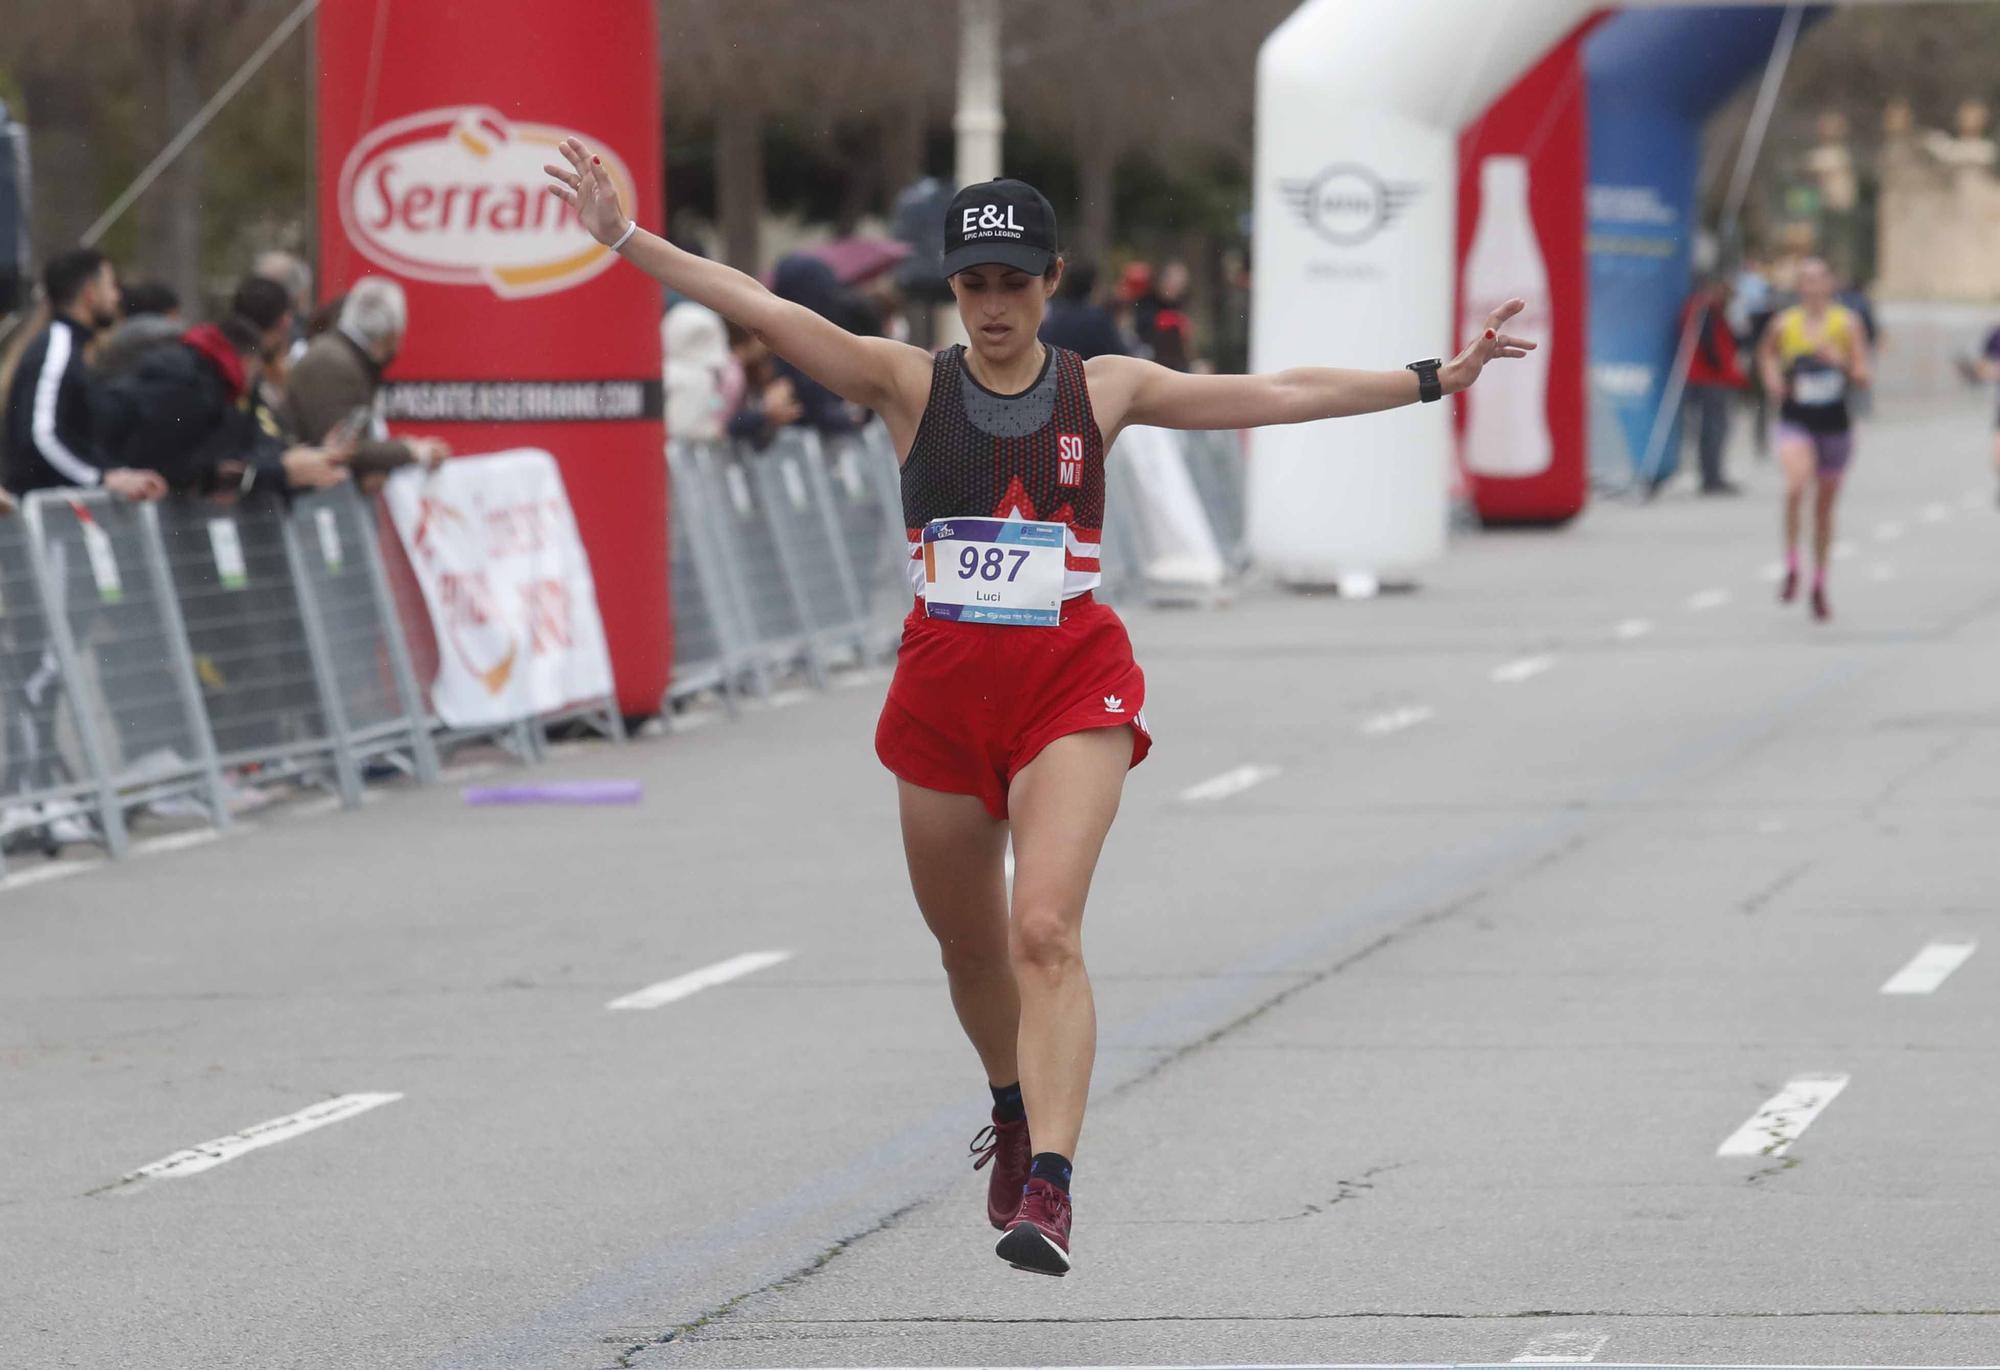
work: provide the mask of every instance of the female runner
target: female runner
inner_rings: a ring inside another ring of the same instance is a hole
[[[992,1162],[987,1205],[1001,1257],[1019,1268],[1060,1276],[1070,1270],[1070,1176],[1095,1052],[1095,1015],[1079,935],[1086,896],[1127,775],[1152,745],[1143,717],[1144,681],[1117,615],[1094,600],[1104,496],[1103,454],[1126,425],[1225,430],[1368,413],[1449,395],[1470,386],[1490,359],[1521,356],[1535,344],[1500,332],[1523,305],[1510,300],[1456,359],[1381,372],[1304,368],[1266,375],[1192,375],[1116,354],[1090,359],[1038,342],[1038,328],[1063,271],[1050,204],[1033,187],[1007,179],[967,186],[950,205],[944,263],[970,343],[931,354],[892,340],[854,336],[731,268],[681,251],[627,219],[603,165],[572,138],[551,186],[595,237],[660,282],[754,332],[811,378],[881,416],[898,452],[916,602],[877,731],[877,754],[897,777],[902,832],[916,903],[940,946],[954,1008],[983,1065],[995,1100],[991,1126],[973,1143],[979,1166]],[[1016,865],[1010,910],[1002,864],[1010,830]]]

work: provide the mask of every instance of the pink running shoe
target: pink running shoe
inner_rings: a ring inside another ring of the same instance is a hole
[[[989,1222],[997,1230],[1005,1230],[1020,1209],[1024,1189],[1028,1181],[1032,1155],[1027,1120],[1004,1121],[997,1117],[977,1135],[971,1145],[975,1172],[992,1162],[987,1202]]]
[[[1069,1248],[1072,1212],[1070,1195],[1044,1179],[1030,1178],[1018,1213],[996,1246],[996,1254],[1018,1269],[1060,1277],[1069,1273],[1072,1263]]]

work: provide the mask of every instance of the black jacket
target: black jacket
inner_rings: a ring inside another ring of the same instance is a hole
[[[99,485],[107,465],[94,426],[91,379],[82,354],[92,334],[80,325],[60,316],[25,349],[6,397],[4,484],[8,490],[19,495],[40,489]]]
[[[1105,354],[1127,355],[1130,351],[1110,310],[1086,300],[1067,300],[1059,298],[1051,304],[1039,331],[1040,341],[1076,352],[1086,359]]]
[[[103,386],[99,399],[99,435],[113,464],[158,471],[174,491],[204,493],[221,484],[218,469],[223,461],[240,460],[252,473],[244,489],[283,489],[282,442],[265,431],[239,397],[240,377],[227,376],[213,357],[183,339],[151,350],[129,371]]]

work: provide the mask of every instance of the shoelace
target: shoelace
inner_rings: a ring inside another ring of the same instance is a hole
[[[969,1148],[969,1154],[976,1157],[973,1168],[977,1171],[985,1167],[997,1154],[1000,1144],[995,1127],[989,1124],[976,1135]]]

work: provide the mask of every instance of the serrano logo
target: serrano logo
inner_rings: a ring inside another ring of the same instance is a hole
[[[589,236],[574,211],[546,191],[542,164],[560,159],[555,147],[572,135],[597,148],[626,207],[636,203],[633,179],[624,163],[598,139],[568,127],[514,122],[488,107],[454,106],[406,116],[376,128],[353,149],[340,174],[339,201],[343,224],[351,241],[373,262],[404,277],[446,284],[485,285],[502,298],[523,298],[560,291],[585,282],[610,266],[615,256]]]

